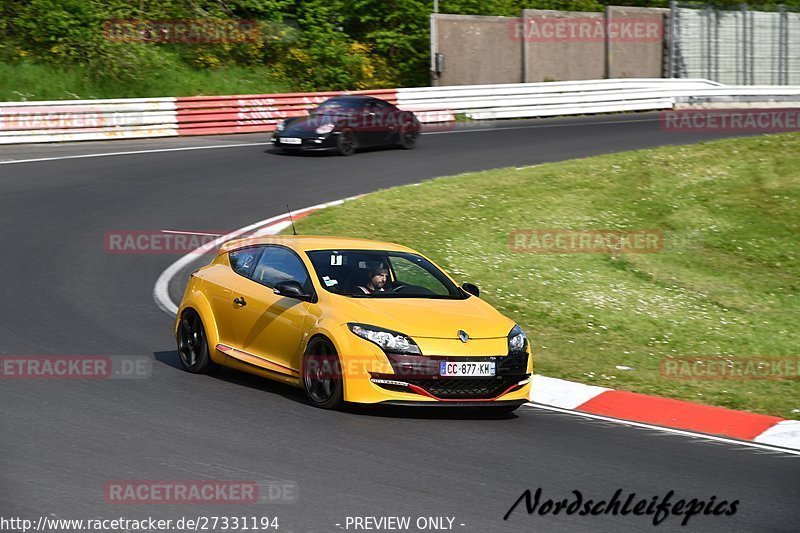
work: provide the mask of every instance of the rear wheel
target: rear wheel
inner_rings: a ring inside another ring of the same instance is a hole
[[[402,148],[407,149],[412,149],[416,146],[419,133],[409,128],[403,128],[399,133],[399,144]]]
[[[339,409],[343,404],[343,382],[341,365],[334,346],[326,338],[317,338],[312,341],[306,350],[303,361],[303,382],[307,397],[314,406],[325,409]]]
[[[354,154],[357,148],[357,141],[354,132],[351,130],[346,130],[338,136],[337,145],[338,153],[343,156],[348,156]]]
[[[184,369],[192,373],[206,373],[211,367],[211,362],[206,334],[203,324],[198,314],[192,310],[188,310],[184,312],[178,328],[177,337],[178,352]]]

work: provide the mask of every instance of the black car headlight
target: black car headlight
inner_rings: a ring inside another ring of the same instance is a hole
[[[276,132],[282,132],[285,128],[285,120],[281,120],[276,123]]]
[[[379,346],[384,352],[389,353],[411,355],[421,355],[421,351],[413,339],[401,333],[368,325],[353,323],[349,323],[348,327],[354,334]]]
[[[517,325],[515,325],[508,335],[508,350],[509,354],[521,354],[526,352],[528,343],[526,335],[522,329]]]

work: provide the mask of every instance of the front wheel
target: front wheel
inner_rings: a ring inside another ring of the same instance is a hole
[[[187,310],[183,314],[177,333],[177,339],[178,351],[181,362],[185,370],[192,373],[204,373],[208,372],[212,364],[209,352],[208,343],[203,324],[198,314],[192,310]]]
[[[324,409],[337,409],[343,406],[343,386],[342,369],[335,348],[327,339],[319,338],[312,341],[309,345],[304,356],[302,373],[304,387],[308,398],[312,405]]]
[[[351,130],[347,130],[338,135],[337,145],[338,153],[343,156],[348,156],[354,154],[357,148],[357,141],[354,132]]]

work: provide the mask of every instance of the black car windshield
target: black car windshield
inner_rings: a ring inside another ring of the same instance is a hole
[[[349,114],[362,108],[364,103],[362,100],[356,99],[332,99],[323,103],[313,111],[313,114]]]
[[[416,254],[391,251],[359,250],[321,250],[307,252],[321,284],[327,291],[345,296],[369,298],[376,297],[404,297],[438,299],[463,299],[467,296],[442,272],[426,259]]]

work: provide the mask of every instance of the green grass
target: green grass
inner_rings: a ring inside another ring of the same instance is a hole
[[[662,377],[659,370],[663,359],[695,355],[725,358],[757,355],[798,357],[800,351],[800,137],[797,133],[638,151],[517,169],[511,168],[439,178],[416,185],[384,190],[312,215],[298,223],[299,233],[357,236],[403,243],[426,254],[461,281],[478,283],[485,299],[519,323],[530,335],[536,373],[580,382],[799,419],[800,415],[800,381],[796,380],[675,380]],[[508,242],[512,229],[663,229],[666,247],[657,253],[543,255],[510,251]]]
[[[107,98],[132,98],[204,95],[259,94],[281,92],[288,92],[292,89],[285,83],[275,81],[270,70],[265,67],[230,66],[213,69],[196,69],[183,65],[171,63],[163,68],[149,71],[138,80],[122,82],[110,79],[99,80],[87,75],[85,70],[76,66],[65,68],[34,62],[24,61],[14,63],[0,62],[0,101],[47,100]]]

